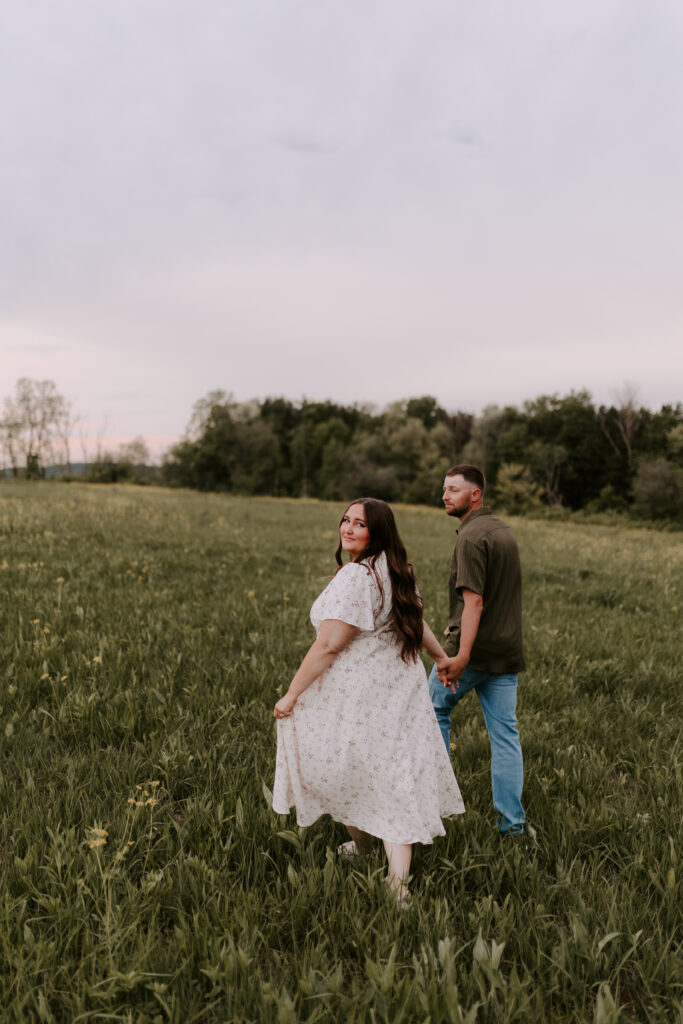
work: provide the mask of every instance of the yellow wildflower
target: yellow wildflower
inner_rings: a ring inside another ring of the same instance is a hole
[[[40,624],[41,620],[38,618],[31,620],[32,625],[33,624]]]
[[[64,583],[64,578],[60,576],[56,580],[57,584],[61,584]]]
[[[66,681],[68,677],[68,675],[62,675],[60,681],[62,682]]]
[[[97,656],[93,657],[92,662],[95,664],[101,664],[102,662],[102,657],[100,656]]]
[[[106,829],[94,828],[89,828],[89,830],[94,836],[99,837],[107,837],[109,833]]]
[[[49,627],[47,627],[47,626],[43,628],[43,633],[47,635],[48,633],[49,635],[51,631]]]
[[[45,673],[40,677],[40,681],[43,681],[49,678],[49,673]]]
[[[104,837],[92,840],[89,844],[89,849],[94,849],[103,846],[107,844],[107,839]]]

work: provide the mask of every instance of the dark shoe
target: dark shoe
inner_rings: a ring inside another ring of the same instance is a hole
[[[513,845],[527,851],[535,850],[540,848],[536,830],[533,826],[526,824],[523,830],[516,832],[499,832],[501,838],[506,844]]]

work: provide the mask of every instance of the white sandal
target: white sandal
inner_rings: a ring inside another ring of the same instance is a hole
[[[338,846],[337,851],[338,856],[351,860],[358,858],[362,856],[354,840],[350,840]]]
[[[396,906],[398,910],[407,910],[411,908],[412,904],[412,900],[411,893],[405,888],[403,892],[399,892],[396,896]]]
[[[402,910],[407,910],[411,908],[412,904],[412,896],[405,884],[401,884],[398,888],[394,888],[387,876],[384,881],[388,888],[394,896],[397,909]]]

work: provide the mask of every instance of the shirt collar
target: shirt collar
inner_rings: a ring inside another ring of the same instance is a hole
[[[458,531],[469,524],[473,519],[486,515],[492,515],[490,506],[482,506],[482,507],[474,510],[468,515],[464,522],[461,523]]]

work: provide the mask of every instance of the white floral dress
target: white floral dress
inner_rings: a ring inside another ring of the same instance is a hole
[[[425,670],[420,660],[406,664],[401,657],[399,644],[390,624],[392,593],[385,553],[374,564],[383,589],[365,562],[344,565],[311,607],[311,620],[317,634],[324,620],[335,618],[360,629],[330,667],[300,696],[291,716],[277,721],[277,751],[273,803],[276,813],[287,813],[294,804],[299,826],[311,825],[322,813],[393,843],[431,843],[434,837],[445,833],[441,819],[464,813],[464,805],[431,703]]]

